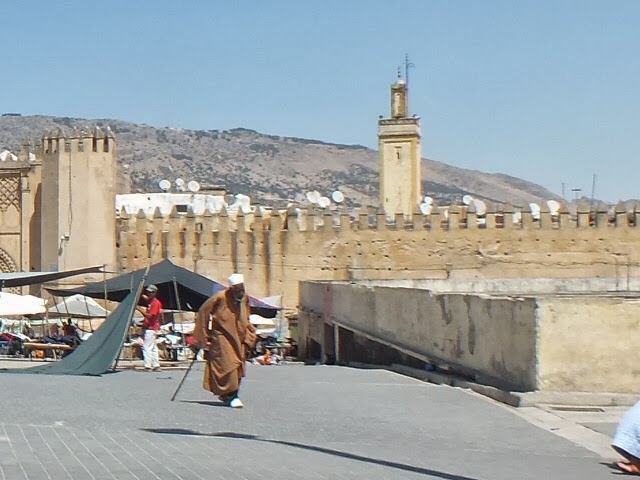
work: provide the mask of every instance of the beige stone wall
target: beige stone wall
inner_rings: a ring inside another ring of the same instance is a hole
[[[43,138],[43,158],[41,196],[42,200],[41,257],[41,268],[46,271],[54,269],[63,270],[105,264],[109,270],[115,268],[115,211],[114,202],[116,191],[117,165],[115,158],[115,142],[112,136],[95,131],[91,134],[84,134],[70,138],[51,136]]]
[[[472,375],[477,381],[507,389],[576,392],[637,393],[640,383],[636,338],[640,337],[640,297],[620,294],[545,295],[516,297],[438,293],[420,288],[369,286],[355,283],[303,282],[301,288],[299,326],[302,355],[334,354],[335,334],[327,335],[327,326],[352,331],[361,337],[372,339],[423,360],[451,367],[458,372]],[[321,346],[315,353],[309,351],[310,340]],[[337,357],[349,357],[349,352],[337,351]]]
[[[0,165],[0,226],[0,270],[5,272],[18,271],[28,271],[34,268],[31,257],[32,239],[31,235],[34,228],[37,228],[37,222],[33,220],[36,209],[37,197],[33,187],[39,182],[39,164],[25,161],[21,158],[15,165]]]
[[[137,217],[120,216],[117,221],[118,266],[122,271],[144,267],[152,256],[153,263],[167,257],[178,264],[221,282],[233,271],[245,273],[251,294],[261,296],[284,294],[284,306],[294,310],[298,301],[298,282],[306,280],[391,279],[419,279],[600,278],[613,279],[619,290],[629,289],[640,275],[640,228],[634,226],[635,217],[621,214],[610,220],[606,214],[596,216],[596,225],[589,225],[588,214],[580,214],[580,224],[567,213],[555,218],[543,212],[540,221],[535,221],[525,211],[520,224],[503,227],[501,213],[489,213],[486,218],[487,228],[479,228],[474,214],[450,210],[447,222],[437,214],[416,217],[414,225],[405,225],[400,217],[395,225],[386,225],[384,213],[377,215],[377,225],[365,213],[352,222],[347,214],[337,218],[331,215],[289,217],[285,227],[279,217],[266,219],[240,216],[237,223],[224,216],[189,216],[178,214],[150,219],[141,214]]]
[[[538,384],[540,390],[559,391],[583,391],[637,393],[640,386],[639,354],[636,339],[640,337],[640,300],[636,298],[613,298],[580,296],[567,298],[547,297],[538,300],[538,320],[539,326],[538,355],[539,361]]]

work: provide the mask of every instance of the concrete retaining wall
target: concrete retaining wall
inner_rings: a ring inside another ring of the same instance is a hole
[[[599,295],[494,296],[473,294],[439,293],[419,288],[376,286],[348,283],[302,282],[299,320],[303,355],[305,339],[312,339],[326,358],[352,358],[344,349],[353,347],[354,342],[340,342],[340,333],[346,330],[422,359],[450,367],[483,383],[509,390],[636,393],[640,391],[640,371],[635,338],[640,338],[640,304],[638,299]]]

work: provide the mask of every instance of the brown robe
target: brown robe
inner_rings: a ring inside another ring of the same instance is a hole
[[[253,325],[249,321],[249,307],[247,294],[241,303],[236,302],[231,298],[228,289],[211,296],[202,306],[197,313],[194,335],[194,344],[202,349],[210,342],[206,357],[206,363],[203,382],[203,388],[217,395],[225,395],[235,392],[239,389],[241,379],[245,374],[245,362],[248,348],[252,347],[257,339]]]

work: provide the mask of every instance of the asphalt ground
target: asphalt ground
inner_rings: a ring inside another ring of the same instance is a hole
[[[324,366],[248,366],[248,376],[240,390],[245,409],[229,409],[201,387],[203,365],[197,362],[174,402],[169,401],[186,370],[168,370],[152,373],[129,369],[97,377],[0,374],[4,392],[0,399],[0,468],[3,479],[227,479],[434,478],[454,480],[487,479],[591,479],[610,478],[612,473],[606,464],[616,455],[607,458],[531,423],[522,413],[461,389],[434,385],[383,370],[369,370]]]

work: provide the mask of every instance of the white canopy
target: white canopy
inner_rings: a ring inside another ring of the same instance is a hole
[[[61,302],[50,308],[48,310],[50,316],[81,318],[104,318],[110,313],[91,298],[80,294],[76,294],[66,298]]]
[[[18,316],[40,314],[46,312],[46,300],[30,295],[19,295],[6,292],[0,292],[0,316]]]
[[[273,319],[269,318],[266,318],[256,314],[250,314],[250,321],[253,325],[260,326],[264,326],[275,327],[275,323]]]

